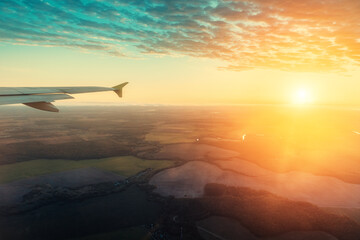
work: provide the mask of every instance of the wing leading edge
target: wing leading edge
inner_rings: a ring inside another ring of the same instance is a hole
[[[120,97],[122,97],[122,91],[123,87],[127,85],[128,81],[112,88],[100,87],[48,87],[50,88],[38,87],[40,88],[33,87],[23,88],[25,87],[13,88],[0,88],[0,105],[13,104],[17,104],[21,103],[27,106],[35,108],[40,110],[54,112],[60,111],[51,103],[58,100],[70,99],[74,98],[68,94],[88,93],[95,92],[113,91]]]

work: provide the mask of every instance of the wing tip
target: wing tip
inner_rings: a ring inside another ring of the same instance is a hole
[[[121,98],[123,95],[123,90],[122,92],[123,87],[124,87],[130,82],[125,82],[123,83],[113,87],[112,88],[117,95]]]

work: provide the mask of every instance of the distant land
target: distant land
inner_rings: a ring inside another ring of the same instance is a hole
[[[0,239],[180,239],[241,239],[262,240],[303,239],[356,240],[360,234],[360,154],[357,150],[360,143],[360,112],[349,108],[296,107],[269,105],[245,105],[241,106],[63,106],[60,114],[45,113],[19,106],[0,108]]]

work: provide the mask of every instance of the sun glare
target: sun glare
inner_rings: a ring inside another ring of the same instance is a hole
[[[311,102],[311,97],[308,90],[306,89],[298,89],[294,94],[293,99],[293,103],[296,104],[307,104]]]

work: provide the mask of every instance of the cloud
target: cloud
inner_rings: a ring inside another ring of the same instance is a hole
[[[360,11],[360,0],[304,0],[300,1],[288,0],[208,0],[187,1],[177,0],[137,0],[131,1],[101,0],[65,0],[61,1],[15,0],[0,1],[0,40],[9,43],[24,43],[51,46],[68,47],[93,52],[101,52],[118,57],[150,54],[183,55],[195,57],[221,59],[228,63],[225,69],[241,71],[247,69],[261,68],[294,71],[343,71],[349,66],[358,66],[360,62],[360,25],[358,18]]]

